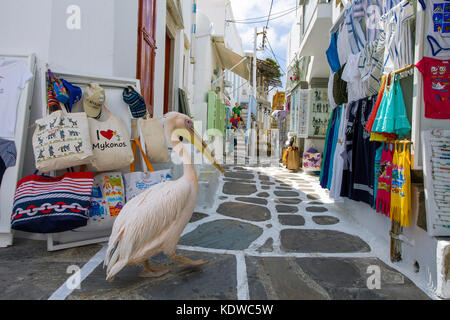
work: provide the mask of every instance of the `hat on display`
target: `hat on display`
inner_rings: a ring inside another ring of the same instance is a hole
[[[106,99],[104,89],[100,87],[98,83],[90,83],[87,87],[85,91],[83,102],[84,110],[88,117],[99,118],[101,114],[102,108],[105,104]]]
[[[68,112],[72,112],[72,105],[80,101],[82,97],[82,91],[80,87],[72,85],[72,84],[67,81],[63,79],[61,79],[61,80],[69,95],[69,100],[67,104]]]
[[[128,104],[132,115],[135,118],[139,118],[145,116],[147,112],[146,104],[144,98],[131,86],[129,86],[123,90],[123,98],[124,102]]]

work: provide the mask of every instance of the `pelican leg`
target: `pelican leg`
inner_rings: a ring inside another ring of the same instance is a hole
[[[165,264],[156,265],[151,267],[149,262],[145,261],[143,264],[144,268],[142,272],[141,272],[139,276],[142,277],[159,277],[169,272],[170,271]]]
[[[208,263],[208,261],[200,260],[194,261],[186,257],[181,256],[176,254],[174,254],[170,256],[171,259],[179,262],[186,265],[195,266],[200,266]]]

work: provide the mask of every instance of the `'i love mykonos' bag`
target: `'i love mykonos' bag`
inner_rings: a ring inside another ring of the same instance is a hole
[[[89,118],[89,127],[94,157],[90,164],[87,167],[89,171],[104,172],[117,170],[128,166],[132,163],[134,159],[130,141],[130,136],[127,128],[123,120],[114,116],[105,106],[103,107],[108,118],[104,121],[100,121],[93,118]]]

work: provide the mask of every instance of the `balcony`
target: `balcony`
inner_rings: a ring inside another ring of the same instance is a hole
[[[307,0],[303,8],[303,33],[302,40],[299,51],[299,56],[309,56],[314,57],[310,66],[308,75],[306,79],[308,81],[314,77],[328,77],[329,73],[329,67],[327,61],[325,52],[329,45],[330,35],[329,31],[332,26],[332,3],[328,0]]]

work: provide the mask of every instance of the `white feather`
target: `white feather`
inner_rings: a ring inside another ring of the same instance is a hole
[[[125,266],[140,263],[148,258],[148,249],[156,246],[153,251],[164,252],[164,237],[170,237],[166,241],[175,240],[175,248],[178,241],[179,234],[167,234],[167,230],[179,219],[180,213],[185,209],[191,194],[192,187],[188,180],[183,177],[175,181],[168,181],[154,186],[145,191],[128,202],[122,209],[114,223],[112,233],[109,240],[107,253],[104,263],[107,267],[107,279],[111,279]],[[185,225],[181,226],[180,234]],[[172,239],[174,235],[177,239]],[[166,244],[170,247],[170,242]]]

